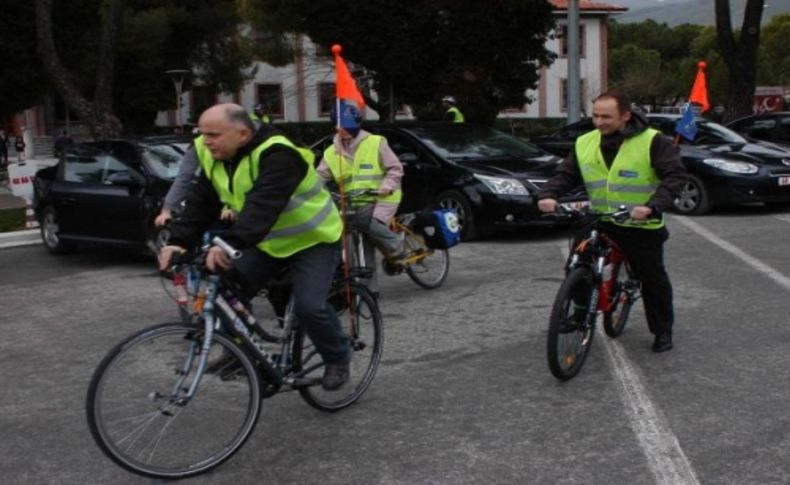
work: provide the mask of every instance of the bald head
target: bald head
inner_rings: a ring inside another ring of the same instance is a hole
[[[206,145],[215,159],[220,160],[231,160],[239,149],[251,140],[255,127],[246,111],[239,104],[229,103],[222,103],[210,107],[201,114],[199,121],[199,129]]]

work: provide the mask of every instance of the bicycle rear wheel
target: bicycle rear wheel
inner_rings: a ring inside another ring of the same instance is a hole
[[[358,284],[351,284],[351,305],[347,305],[343,285],[337,285],[330,294],[329,301],[336,310],[342,325],[350,341],[353,353],[350,368],[350,376],[347,382],[335,391],[326,391],[319,385],[300,388],[299,393],[306,402],[315,408],[326,411],[337,411],[350,405],[360,398],[370,386],[380,362],[383,349],[383,335],[382,318],[378,307],[370,291]],[[297,372],[301,372],[304,377],[319,381],[323,374],[324,365],[321,357],[303,329],[299,329],[294,346],[293,361]]]
[[[590,348],[594,336],[595,326],[594,320],[590,321],[590,305],[597,305],[597,290],[593,281],[592,271],[588,268],[573,268],[567,275],[559,289],[553,306],[549,324],[547,347],[548,364],[551,372],[557,379],[565,381],[572,378],[581,370]]]
[[[449,271],[449,251],[445,249],[433,249],[427,248],[422,237],[415,234],[406,234],[405,241],[405,245],[406,249],[410,255],[420,255],[420,258],[406,267],[406,271],[408,275],[415,283],[424,288],[429,289],[439,288],[445,280]]]
[[[200,474],[223,462],[239,449],[252,432],[261,411],[261,383],[253,363],[245,352],[224,336],[215,333],[209,350],[207,368],[192,399],[187,401],[184,397],[195,377],[203,341],[203,331],[195,327],[178,324],[164,324],[145,329],[127,338],[110,351],[94,372],[88,391],[86,407],[90,431],[101,450],[118,465],[138,474],[160,478],[180,478]]]
[[[612,302],[608,312],[604,313],[603,325],[605,333],[611,338],[615,338],[622,334],[625,328],[634,301],[633,296],[628,287],[631,281],[631,278],[626,265],[621,262],[617,262],[612,269],[612,277],[614,280],[612,287]]]

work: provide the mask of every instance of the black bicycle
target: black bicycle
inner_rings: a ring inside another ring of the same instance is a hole
[[[549,323],[547,346],[547,354],[549,369],[556,378],[564,381],[573,378],[582,368],[592,343],[599,314],[603,316],[603,327],[609,337],[616,338],[624,331],[631,308],[640,295],[640,283],[634,276],[626,256],[618,246],[602,229],[600,223],[604,220],[626,221],[630,212],[623,206],[616,211],[603,213],[590,213],[585,210],[564,209],[560,207],[560,217],[575,217],[588,225],[572,250],[566,267],[565,278],[558,291],[553,306]]]
[[[381,359],[383,342],[382,317],[374,298],[366,288],[342,279],[334,283],[329,300],[338,313],[352,346],[351,377],[339,390],[327,391],[320,386],[324,363],[296,318],[290,298],[272,300],[270,292],[283,293],[273,286],[267,291],[278,316],[268,323],[257,320],[241,296],[241,290],[231,278],[207,272],[204,267],[208,244],[198,253],[174,262],[172,266],[175,295],[181,309],[182,322],[156,325],[133,334],[114,347],[100,363],[94,373],[87,394],[87,418],[93,438],[105,454],[120,466],[142,475],[161,478],[181,478],[200,474],[222,463],[235,453],[252,433],[261,412],[263,399],[287,390],[296,390],[307,403],[321,411],[337,411],[356,402],[370,386]],[[240,254],[215,236],[211,243],[222,248],[233,258]]]

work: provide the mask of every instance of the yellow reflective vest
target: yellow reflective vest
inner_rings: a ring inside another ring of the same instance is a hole
[[[453,123],[464,123],[465,121],[465,117],[457,107],[453,106],[447,110],[447,113],[452,113],[453,117]]]
[[[377,190],[386,173],[379,162],[379,152],[383,136],[369,134],[361,141],[355,152],[353,161],[339,154],[335,145],[331,145],[324,151],[324,158],[335,182],[341,184],[341,174],[344,191],[372,189]],[[378,196],[373,200],[366,200],[367,203],[378,201],[400,203],[403,193],[399,189],[387,196]]]
[[[649,128],[644,131],[624,140],[610,168],[607,166],[600,149],[601,132],[596,129],[577,138],[575,145],[575,153],[592,209],[598,212],[607,212],[616,211],[621,204],[629,208],[646,205],[661,182],[651,165],[650,147],[654,136],[660,135],[657,130]],[[637,224],[632,221],[614,224],[655,230],[664,226],[663,217]]]
[[[338,241],[342,232],[342,223],[338,212],[328,192],[313,166],[314,156],[309,150],[296,146],[284,136],[276,135],[268,138],[249,154],[241,159],[233,175],[232,186],[224,164],[213,159],[201,136],[194,141],[201,168],[212,184],[222,203],[237,212],[242,212],[246,194],[253,186],[259,175],[260,156],[263,151],[276,144],[281,144],[294,149],[299,153],[307,166],[307,172],[269,232],[256,247],[274,257],[284,258],[320,243],[330,243]]]

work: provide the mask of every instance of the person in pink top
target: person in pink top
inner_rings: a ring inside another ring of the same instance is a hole
[[[333,144],[326,149],[317,169],[318,174],[327,182],[339,184],[341,174],[345,185],[344,190],[363,188],[376,190],[379,194],[372,203],[372,212],[370,220],[361,221],[362,226],[356,226],[368,236],[365,246],[365,266],[373,269],[373,273],[368,281],[364,282],[374,294],[378,296],[378,286],[375,261],[375,247],[378,247],[390,262],[395,263],[403,257],[403,236],[390,230],[388,221],[395,216],[399,206],[401,195],[401,181],[404,172],[402,164],[389,146],[384,137],[367,132],[361,128],[361,117],[354,106],[345,106],[338,123],[335,111],[331,113],[331,118],[336,127],[337,132],[333,139]]]

